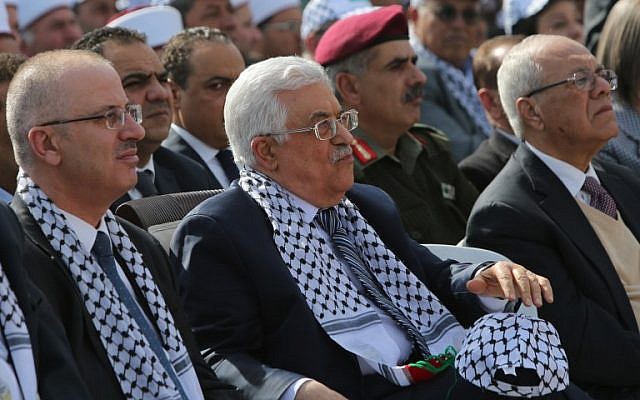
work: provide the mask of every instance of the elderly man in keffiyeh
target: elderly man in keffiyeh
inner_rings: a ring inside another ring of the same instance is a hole
[[[144,136],[139,105],[129,103],[116,72],[108,61],[92,53],[74,50],[60,50],[41,54],[29,59],[12,79],[7,95],[7,114],[8,128],[20,168],[17,189],[12,205],[25,229],[27,240],[24,264],[32,279],[52,304],[55,315],[60,318],[72,348],[73,355],[93,399],[199,399],[223,396],[228,388],[220,384],[203,363],[183,317],[166,257],[157,243],[146,233],[116,218],[108,209],[111,203],[136,183],[136,143]]]
[[[341,109],[324,71],[318,64],[296,57],[280,57],[257,63],[243,71],[228,93],[224,121],[237,164],[241,167],[240,180],[228,190],[198,205],[181,223],[172,241],[173,258],[184,271],[180,279],[186,311],[206,360],[222,378],[238,387],[246,398],[291,399],[362,399],[393,398],[472,399],[482,391],[456,375],[452,365],[468,325],[484,312],[476,294],[516,299],[539,306],[554,299],[548,280],[508,261],[475,265],[440,260],[423,247],[409,239],[402,227],[395,205],[385,193],[375,187],[353,183],[352,131],[357,125],[357,111]],[[564,389],[569,382],[565,371],[561,368],[553,384],[546,384],[544,394]],[[490,357],[496,350],[488,348],[480,357]],[[477,361],[473,352],[464,358]]]

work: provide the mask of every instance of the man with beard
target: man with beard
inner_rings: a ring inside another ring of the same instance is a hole
[[[454,244],[463,238],[468,215],[477,196],[477,191],[458,169],[450,154],[447,141],[442,133],[428,126],[414,124],[419,120],[422,92],[427,77],[415,66],[416,56],[408,41],[407,22],[400,6],[391,6],[346,18],[337,22],[324,34],[317,47],[315,56],[317,61],[326,67],[337,95],[344,107],[358,110],[359,128],[354,131],[355,141],[353,145],[355,177],[356,181],[375,185],[387,191],[397,204],[406,230],[413,239],[422,243],[443,243]]]
[[[143,120],[142,125],[145,131],[145,137],[137,143],[138,165],[138,183],[112,205],[113,210],[123,202],[128,200],[160,194],[211,189],[214,185],[204,168],[196,162],[161,146],[162,141],[168,137],[172,116],[170,101],[171,94],[167,78],[167,73],[154,50],[145,43],[145,36],[135,31],[123,28],[104,27],[86,34],[75,44],[73,48],[88,50],[98,53],[111,62],[120,76],[122,84],[130,101],[142,106]]]

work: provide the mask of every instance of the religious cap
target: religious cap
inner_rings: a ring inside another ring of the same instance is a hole
[[[168,6],[151,6],[123,12],[117,15],[106,25],[110,27],[120,27],[135,30],[145,34],[147,38],[147,44],[153,48],[164,46],[169,41],[171,37],[183,30],[183,24],[180,12],[175,8]]]
[[[461,377],[476,386],[493,392],[503,396],[528,398],[542,396],[552,393],[564,391],[569,386],[569,373],[568,360],[557,332],[551,323],[542,319],[529,317],[522,314],[506,313],[490,313],[477,320],[468,332],[455,360],[456,369]],[[516,384],[504,381],[514,377],[517,382],[518,371],[528,370],[539,378],[539,383]]]
[[[73,3],[69,0],[21,0],[18,5],[18,21],[20,29],[23,30],[28,28],[36,21],[47,14],[59,8],[71,8]]]
[[[379,8],[367,13],[354,15],[340,20],[333,24],[325,33],[320,40],[315,52],[315,60],[324,66],[332,64],[363,50],[388,41],[397,40],[408,40],[408,31],[407,20],[401,6],[396,5]]]
[[[505,33],[509,35],[513,33],[513,27],[520,21],[538,14],[549,2],[549,0],[503,0],[502,9],[502,15]]]
[[[252,14],[253,21],[255,25],[259,25],[274,15],[289,8],[300,7],[300,0],[250,0],[250,7]]]
[[[301,37],[306,38],[309,34],[318,30],[331,21],[335,21],[356,10],[371,7],[369,0],[311,0],[304,9],[302,14]]]

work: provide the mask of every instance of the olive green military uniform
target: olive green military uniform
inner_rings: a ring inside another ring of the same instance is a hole
[[[399,138],[394,156],[388,155],[375,142],[359,129],[353,132],[357,140],[353,146],[355,181],[380,187],[390,195],[398,206],[405,229],[413,239],[421,243],[436,243],[455,244],[464,238],[467,218],[478,195],[477,191],[459,170],[448,149],[448,140],[444,134],[428,126],[417,124]]]

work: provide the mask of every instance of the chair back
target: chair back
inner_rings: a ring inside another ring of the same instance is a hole
[[[460,262],[479,263],[490,261],[509,261],[508,258],[501,254],[494,251],[480,248],[459,246],[440,244],[422,244],[426,247],[435,255],[443,260],[448,259],[456,260]],[[519,308],[515,311],[519,314],[523,314],[532,317],[537,317],[538,313],[535,306],[526,306],[522,303]]]
[[[121,217],[146,230],[159,240],[163,247],[168,252],[172,235],[181,220],[197,205],[203,201],[219,193],[223,192],[223,188],[214,190],[207,190],[187,192],[172,193],[132,200],[126,202],[120,205],[116,210],[116,214]]]

